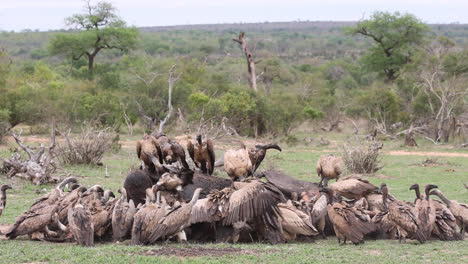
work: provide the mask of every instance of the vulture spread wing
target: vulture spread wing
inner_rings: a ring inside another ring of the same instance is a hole
[[[31,234],[37,231],[41,230],[52,221],[52,216],[56,213],[58,209],[58,205],[52,205],[43,207],[33,211],[26,212],[19,216],[13,225],[10,229],[5,235],[8,238],[12,239],[18,236],[24,235]]]

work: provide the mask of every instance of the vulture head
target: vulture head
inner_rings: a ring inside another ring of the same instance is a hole
[[[7,184],[3,185],[2,185],[0,189],[1,192],[4,192],[9,189],[11,189],[13,188],[9,185],[5,185]]]
[[[430,191],[433,189],[438,188],[438,186],[433,184],[428,184],[425,186],[425,190],[426,200],[429,200]]]

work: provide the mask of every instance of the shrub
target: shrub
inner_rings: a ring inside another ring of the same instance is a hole
[[[89,123],[82,127],[82,132],[74,137],[70,135],[70,129],[67,134],[61,133],[65,138],[65,143],[57,143],[56,151],[54,151],[57,158],[62,164],[69,164],[73,165],[80,164],[95,164],[99,163],[105,153],[111,151],[116,151],[116,148],[120,148],[118,141],[118,135],[114,132],[112,128],[108,127],[104,129],[100,129]]]
[[[379,157],[379,150],[383,147],[383,143],[376,141],[369,141],[363,142],[357,137],[355,142],[349,141],[343,145],[342,150],[342,156],[345,164],[349,173],[374,173],[382,168],[380,164],[381,161]]]

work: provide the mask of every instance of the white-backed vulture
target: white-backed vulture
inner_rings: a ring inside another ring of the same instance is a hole
[[[63,198],[64,194],[63,190],[67,184],[72,183],[77,183],[77,179],[73,177],[68,177],[61,182],[53,189],[48,193],[42,197],[37,199],[32,205],[31,204],[30,210],[34,211],[42,207],[53,205],[60,201],[62,197]]]
[[[185,204],[178,206],[174,206],[159,222],[155,229],[151,233],[149,239],[150,243],[154,243],[156,241],[161,238],[167,241],[173,237],[177,235],[179,242],[182,241],[186,242],[187,241],[184,228],[191,226],[190,219],[192,212],[192,208],[197,201],[201,190],[200,188],[196,190],[193,197],[191,201]]]
[[[131,231],[133,223],[133,218],[136,212],[136,208],[133,200],[127,201],[127,196],[125,188],[120,188],[121,196],[118,200],[113,209],[112,216],[112,225],[113,239],[118,241],[122,241],[131,234]]]
[[[460,234],[461,232],[463,239],[464,237],[464,233],[468,231],[468,205],[461,203],[458,202],[454,200],[448,200],[443,194],[440,190],[434,190],[430,193],[436,195],[437,195],[447,206],[450,211],[454,216],[456,218],[456,222],[460,229]]]
[[[0,187],[0,216],[1,216],[4,209],[5,209],[6,203],[6,190],[11,189],[12,189],[12,187],[8,185],[5,184]]]
[[[297,234],[301,235],[310,236],[317,235],[318,233],[316,228],[312,224],[310,216],[299,210],[294,206],[289,199],[287,203],[278,203],[279,215],[278,219],[281,227],[281,230],[286,240],[295,240]]]
[[[72,233],[75,240],[79,245],[86,246],[94,246],[94,229],[93,218],[92,214],[85,204],[82,204],[81,196],[76,204],[72,207],[68,209],[68,221],[70,230]]]
[[[32,236],[33,233],[38,232],[42,232],[47,225],[53,223],[52,216],[57,212],[58,208],[57,204],[43,206],[42,207],[27,211],[18,217],[13,225],[5,234],[6,238],[13,239],[19,236],[26,235]]]
[[[317,162],[317,165],[316,170],[319,177],[321,177],[321,182],[320,180],[319,186],[322,186],[322,182],[325,181],[325,186],[327,186],[329,180],[334,179],[338,180],[343,170],[344,165],[341,157],[337,157],[332,154],[327,154],[329,155],[322,155]]]
[[[354,199],[358,200],[367,195],[378,190],[378,187],[372,184],[368,181],[363,179],[355,178],[351,178],[344,180],[340,180],[334,183],[330,184],[329,189],[333,191],[335,194],[340,195],[349,199]]]
[[[64,223],[62,224],[67,224],[68,222],[68,209],[74,206],[77,201],[79,198],[79,194],[82,193],[86,192],[87,190],[88,189],[83,186],[78,186],[70,192],[63,197],[59,203],[59,208],[58,213],[60,222]]]
[[[327,208],[329,196],[329,189],[325,189],[325,191],[320,193],[320,197],[316,200],[312,207],[311,213],[311,217],[312,223],[315,226],[322,236],[322,238],[326,238],[326,236],[324,232],[325,228],[327,211]]]
[[[415,206],[419,223],[419,226],[423,233],[427,241],[430,237],[436,220],[436,212],[434,202],[432,199],[429,199],[429,193],[431,189],[437,188],[436,185],[429,184],[425,186],[425,196],[421,198],[419,191],[419,184],[414,184],[409,188],[415,190],[417,198],[416,197]]]
[[[161,170],[161,165],[163,162],[161,149],[159,144],[156,138],[152,136],[145,133],[142,139],[137,142],[136,146],[136,150],[138,158],[142,161],[151,172],[155,172],[157,169]]]
[[[214,170],[215,157],[214,144],[210,139],[206,139],[203,143],[201,135],[197,135],[195,145],[190,140],[187,144],[187,149],[196,167],[200,169],[205,174],[213,175],[212,174]]]
[[[278,203],[286,201],[282,193],[275,186],[270,183],[266,183],[253,178],[249,178],[241,182],[233,182],[232,188],[226,188],[220,191],[214,190],[209,194],[207,198],[202,199],[195,204],[192,210],[191,222],[194,223],[206,222],[211,223],[220,221],[223,225],[235,227],[232,236],[228,239],[223,239],[224,241],[231,240],[237,243],[241,229],[250,226],[250,223],[255,222],[256,230],[258,234],[266,238],[273,244],[284,241],[284,237],[281,232],[277,215],[279,214]]]
[[[155,136],[158,143],[161,149],[162,157],[163,161],[167,164],[171,164],[178,161],[181,163],[184,168],[189,169],[190,169],[188,164],[186,160],[185,152],[182,146],[178,143],[173,141],[166,136],[162,134]]]
[[[440,239],[440,240],[445,241],[461,240],[462,238],[461,234],[457,232],[457,228],[456,219],[449,209],[444,203],[437,200],[433,200],[436,212],[436,220],[433,229],[432,233]],[[435,195],[432,190],[429,195]]]
[[[276,144],[268,144],[266,145],[255,145],[255,148],[253,148],[249,149],[249,157],[251,161],[252,165],[252,174],[258,169],[261,163],[265,157],[268,149],[275,149],[281,152],[283,150]]]
[[[387,194],[388,196],[388,189],[385,183],[382,182],[381,189],[384,195],[385,202],[388,207],[388,219],[396,226],[400,242],[408,237],[413,237],[417,239],[421,244],[425,243],[426,239],[422,229],[420,228],[416,209],[408,204],[400,201],[395,201],[388,203]]]
[[[253,166],[251,160],[249,156],[249,150],[245,149],[233,150],[227,150],[224,154],[224,168],[229,176],[233,181],[237,180],[241,180],[247,176],[252,175],[253,171]]]
[[[166,203],[163,198],[161,203],[159,191],[157,194],[157,199],[154,194],[154,189],[148,188],[146,191],[146,201],[144,205],[138,210],[134,216],[132,229],[131,231],[132,245],[148,244],[151,242],[149,238],[151,234],[156,228],[158,226],[159,222],[166,214]]]
[[[352,243],[356,245],[364,242],[363,237],[367,234],[374,231],[375,227],[371,220],[370,216],[360,209],[352,207],[344,202],[340,202],[327,205],[327,211],[333,226],[336,235],[339,243],[343,240],[343,245],[348,240],[352,241]]]

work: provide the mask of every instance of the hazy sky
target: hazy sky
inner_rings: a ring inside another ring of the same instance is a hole
[[[120,16],[130,24],[137,26],[155,26],[189,24],[224,23],[307,20],[314,21],[355,21],[368,16],[374,11],[398,11],[411,13],[428,23],[449,23],[453,22],[468,23],[468,0],[164,0],[110,0],[119,10]],[[82,12],[84,3],[82,0],[0,0],[0,30],[7,30],[37,29],[44,30],[65,28],[64,18],[73,14]]]

